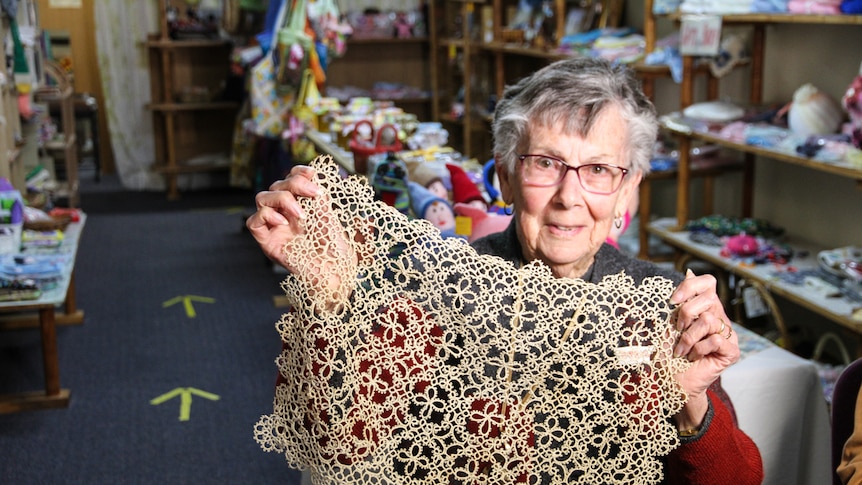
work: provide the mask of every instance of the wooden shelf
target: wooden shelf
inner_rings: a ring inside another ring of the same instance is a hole
[[[208,110],[236,110],[240,107],[239,103],[228,101],[217,101],[213,102],[179,103],[174,102],[158,103],[150,103],[145,106],[147,110],[166,112],[197,111]]]
[[[151,38],[145,42],[146,47],[157,49],[186,49],[209,48],[222,48],[229,47],[233,45],[232,41],[223,39],[186,39],[178,40],[155,38]]]
[[[559,60],[573,57],[572,53],[562,52],[554,50],[548,50],[497,41],[478,44],[479,48],[489,52],[493,52],[505,54],[518,55],[536,58],[546,59],[550,61]]]
[[[722,24],[805,24],[822,25],[826,24],[831,25],[862,25],[862,15],[815,15],[781,14],[752,13],[750,14],[718,14],[722,19]],[[679,13],[672,13],[668,14],[658,14],[657,17],[666,17],[675,21],[680,21],[685,14]]]
[[[186,162],[202,155],[213,153],[224,153],[225,159],[229,158],[236,114],[241,106],[235,101],[179,102],[178,88],[191,87],[203,88],[212,93],[218,93],[229,72],[230,53],[234,43],[229,39],[207,38],[171,39],[168,34],[167,7],[172,4],[176,4],[178,0],[158,0],[160,34],[151,35],[143,42],[149,50],[151,101],[145,107],[153,113],[153,119],[156,154],[155,170],[165,176],[168,199],[179,198],[178,175],[191,172],[224,171],[227,166],[217,163],[196,165],[192,169]]]
[[[38,103],[60,102],[73,95],[73,89],[71,85],[67,85],[59,87],[42,87],[36,90],[33,94],[34,101]]]
[[[357,46],[370,45],[377,46],[384,45],[388,46],[394,44],[426,44],[430,41],[428,37],[422,36],[424,37],[419,37],[399,38],[395,37],[383,38],[351,38],[347,40],[348,52],[350,47]]]
[[[372,94],[375,85],[380,82],[397,84],[417,89],[413,94],[430,92],[429,83],[431,76],[431,68],[428,59],[429,37],[412,37],[410,38],[390,38],[348,39],[345,55],[332,61],[328,68],[326,83],[327,87],[353,86]],[[372,95],[373,99],[391,101],[406,112],[414,114],[422,121],[431,119],[431,96],[414,96],[401,98]]]
[[[691,129],[687,130],[676,124],[671,125],[664,123],[664,128],[674,133],[714,144],[743,153],[747,153],[796,165],[856,180],[862,182],[862,167],[853,166],[850,162],[843,162],[827,163],[767,148],[730,141],[711,133],[702,132]]]
[[[852,315],[859,305],[846,297],[831,297],[810,290],[804,285],[794,285],[781,280],[774,275],[776,267],[770,264],[762,265],[748,265],[739,260],[728,258],[721,255],[721,247],[708,245],[691,241],[688,231],[680,230],[673,218],[667,218],[652,222],[648,227],[648,231],[674,247],[725,270],[761,284],[771,292],[827,318],[858,335],[857,355],[862,355],[862,321],[854,320]],[[797,271],[818,268],[817,254],[826,248],[807,242],[803,239],[791,236],[786,238],[793,250],[794,256],[790,263],[783,267],[792,266]]]
[[[45,149],[55,151],[64,151],[76,148],[77,143],[77,139],[75,134],[71,134],[67,136],[62,140],[52,140],[45,142],[44,147]]]

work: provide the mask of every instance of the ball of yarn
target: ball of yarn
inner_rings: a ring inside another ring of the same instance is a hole
[[[804,136],[831,134],[837,133],[843,119],[843,110],[838,101],[809,83],[807,83],[796,90],[793,96],[793,101],[788,114],[788,124],[791,131],[796,134]]]

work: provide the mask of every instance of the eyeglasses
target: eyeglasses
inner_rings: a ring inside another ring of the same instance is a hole
[[[537,187],[552,187],[560,184],[569,170],[574,170],[577,174],[580,185],[587,192],[599,195],[611,195],[619,189],[625,176],[630,170],[618,166],[605,164],[588,164],[577,166],[572,166],[560,159],[545,155],[527,154],[518,156],[522,166],[522,179],[525,184]]]

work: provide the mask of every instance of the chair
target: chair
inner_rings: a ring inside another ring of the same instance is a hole
[[[854,429],[854,420],[857,396],[862,385],[862,358],[858,358],[847,366],[835,382],[832,400],[832,437],[831,441],[832,457],[833,485],[843,485],[835,471],[839,464],[844,445]]]

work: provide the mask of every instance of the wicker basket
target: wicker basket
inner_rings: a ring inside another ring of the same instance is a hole
[[[50,220],[49,219],[26,221],[23,224],[23,229],[28,230],[41,231],[60,230],[64,231],[72,220],[71,216],[67,215],[60,215],[56,216],[52,216]]]

